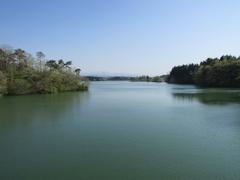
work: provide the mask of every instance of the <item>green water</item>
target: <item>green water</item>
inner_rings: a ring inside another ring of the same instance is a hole
[[[193,86],[186,86],[149,83],[127,82],[97,82],[91,84],[90,92],[78,93],[67,93],[52,95],[38,95],[7,97],[0,97],[0,180],[70,180],[74,179],[89,180],[172,180],[176,179],[189,180],[217,180],[221,179],[236,180],[240,179],[240,90],[234,89],[198,89]]]

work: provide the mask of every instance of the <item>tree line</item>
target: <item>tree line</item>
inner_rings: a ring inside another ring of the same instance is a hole
[[[199,86],[208,87],[240,87],[240,57],[237,57],[229,55],[226,55],[219,58],[209,58],[199,64],[192,64],[177,66],[173,67],[171,71],[166,80],[168,83],[187,84],[194,84]]]
[[[147,75],[143,75],[141,76],[133,77],[129,80],[135,82],[163,82],[164,80],[164,75],[162,76],[154,76],[152,77]]]
[[[111,76],[107,77],[93,76],[87,76],[85,77],[91,81],[123,81],[140,82],[164,82],[165,80],[166,75],[165,77],[165,75],[159,76],[154,76],[152,77],[147,75],[144,75],[140,76]]]
[[[72,63],[71,61],[57,60],[47,60],[44,53],[40,51],[36,53],[36,57],[34,57],[29,53],[22,49],[0,48],[0,94],[9,95],[27,94],[42,93],[53,93],[67,91],[76,91],[87,90],[88,88],[87,84],[80,75],[80,68],[75,69],[71,67]]]

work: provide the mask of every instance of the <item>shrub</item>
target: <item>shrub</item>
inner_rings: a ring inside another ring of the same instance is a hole
[[[31,85],[27,80],[23,79],[15,79],[12,81],[8,82],[8,94],[11,95],[17,95],[28,94],[33,93],[31,86]]]
[[[5,75],[0,71],[0,94],[6,94],[7,92],[7,79]]]

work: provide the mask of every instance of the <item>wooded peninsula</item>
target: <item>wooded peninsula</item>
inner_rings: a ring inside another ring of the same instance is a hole
[[[88,85],[87,81],[80,76],[80,69],[78,68],[75,69],[71,67],[72,63],[71,61],[57,60],[46,60],[43,52],[37,52],[35,58],[29,53],[21,49],[1,48],[0,51],[0,95],[14,95],[44,93],[53,93],[69,91],[84,91],[88,89]]]
[[[177,66],[173,67],[170,73],[165,80],[169,83],[186,84],[194,84],[198,86],[207,87],[224,87],[239,88],[240,86],[240,57],[237,57],[229,55],[225,55],[220,58],[209,58],[199,64],[193,64]]]

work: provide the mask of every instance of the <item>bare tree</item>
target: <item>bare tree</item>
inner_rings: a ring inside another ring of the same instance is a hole
[[[45,57],[45,54],[43,52],[39,51],[36,53],[36,55],[39,62],[40,70],[41,71],[42,71],[43,61]]]

